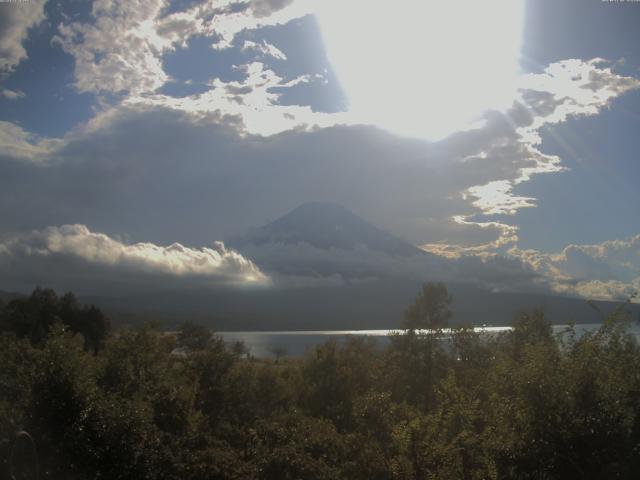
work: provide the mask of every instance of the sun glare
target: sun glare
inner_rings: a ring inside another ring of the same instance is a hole
[[[317,12],[329,58],[348,97],[350,114],[359,121],[375,124],[400,134],[436,140],[456,131],[471,127],[485,109],[506,109],[514,99],[524,17],[524,0],[462,0],[451,2],[420,0],[397,0],[390,2],[363,0],[323,0]]]

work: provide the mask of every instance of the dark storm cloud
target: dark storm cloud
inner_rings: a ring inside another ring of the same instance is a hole
[[[468,207],[461,198],[451,195],[492,174],[481,168],[466,174],[474,160],[460,160],[468,151],[469,143],[462,134],[437,147],[422,141],[400,139],[370,127],[336,127],[308,132],[288,132],[271,137],[241,136],[237,118],[212,115],[202,118],[168,109],[118,109],[66,140],[66,144],[44,161],[5,157],[1,160],[0,199],[5,252],[3,282],[19,286],[34,280],[90,292],[113,289],[188,285],[223,284],[239,272],[215,271],[208,276],[174,275],[161,268],[133,268],[140,256],[125,261],[113,253],[141,241],[149,241],[151,252],[171,248],[157,246],[180,242],[194,248],[265,222],[311,199],[335,201],[351,208],[372,222],[409,237],[412,230],[418,239],[476,235],[476,240],[491,240],[491,230],[451,223],[448,217]],[[498,257],[442,259],[429,255],[400,259],[364,249],[356,251],[321,250],[302,245],[284,249],[275,244],[262,249],[242,251],[242,258],[267,266],[288,264],[288,273],[273,272],[276,285],[324,285],[330,282],[364,281],[382,276],[460,280],[504,289],[504,285],[535,287],[536,275],[519,262]],[[81,238],[80,242],[67,242],[64,252],[50,248],[50,238]],[[120,258],[116,263],[88,258],[83,252],[104,251],[106,256]],[[308,271],[309,264],[333,265],[333,271]],[[490,129],[493,140],[499,130],[507,137],[511,132],[502,126]],[[88,227],[44,227],[78,223]],[[367,273],[363,278],[349,277],[352,271]],[[483,138],[474,132],[467,137],[479,142]],[[32,234],[15,234],[37,228]]]
[[[429,240],[430,229],[419,223],[432,218],[442,220],[467,208],[455,193],[492,174],[478,171],[472,180],[464,173],[469,167],[448,159],[424,142],[402,140],[369,127],[337,127],[310,132],[289,132],[271,137],[240,136],[232,118],[222,121],[214,116],[207,120],[195,120],[190,115],[166,109],[122,109],[94,130],[72,139],[45,164],[5,158],[1,166],[3,172],[0,210],[5,230],[18,230],[70,223],[84,223],[100,231],[129,234],[133,239],[169,242],[180,241],[198,245],[264,223],[309,200],[331,200],[342,204],[414,241]],[[464,150],[453,141],[447,153]]]
[[[342,126],[307,131],[295,130],[268,137],[241,133],[241,119],[214,113],[202,116],[160,107],[120,107],[98,117],[89,126],[68,135],[62,147],[45,149],[37,161],[14,158],[16,153],[6,149],[0,159],[0,211],[3,231],[14,231],[77,222],[107,233],[130,235],[132,239],[165,242],[181,241],[197,246],[264,223],[310,200],[337,202],[414,243],[446,242],[470,245],[490,241],[500,234],[500,227],[462,224],[453,220],[454,215],[474,215],[482,212],[463,196],[469,188],[499,179],[513,181],[524,167],[535,169],[539,158],[532,154],[526,143],[519,142],[515,123],[504,114],[488,113],[484,127],[456,134],[438,143],[399,138],[372,127]]]

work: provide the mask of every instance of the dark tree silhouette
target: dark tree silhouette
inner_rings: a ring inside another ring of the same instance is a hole
[[[450,296],[446,287],[443,283],[427,282],[423,284],[422,289],[413,304],[409,306],[405,312],[403,325],[407,330],[424,329],[433,329],[446,327],[452,314],[449,308],[453,298]]]
[[[85,349],[97,352],[103,347],[104,341],[110,329],[110,321],[98,308],[92,305],[88,306],[80,306],[75,296],[70,292],[59,298],[54,290],[37,287],[29,297],[11,300],[2,310],[0,317],[0,331],[11,332],[20,338],[27,338],[35,345],[40,345],[45,342],[54,324],[60,322],[73,333],[79,333],[83,335]]]
[[[210,329],[202,325],[189,321],[188,321],[181,324],[178,334],[178,346],[185,347],[191,350],[201,350],[208,347],[212,339],[212,333]]]

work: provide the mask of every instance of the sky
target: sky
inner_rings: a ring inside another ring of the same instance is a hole
[[[484,266],[488,278],[502,278],[507,287],[514,275],[525,274],[554,293],[606,299],[625,298],[640,289],[640,136],[640,2],[588,0],[382,1],[244,0],[35,0],[0,3],[0,289],[41,282],[54,270],[92,279],[128,276],[143,282],[205,283],[210,286],[272,285],[274,279],[250,258],[223,245],[225,240],[268,222],[309,201],[337,202],[378,226],[456,265]]]

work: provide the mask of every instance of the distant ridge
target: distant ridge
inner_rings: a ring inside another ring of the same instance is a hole
[[[15,299],[24,298],[26,295],[20,293],[3,291],[0,290],[0,302],[8,303],[9,302]]]
[[[231,242],[240,246],[250,244],[258,246],[269,244],[283,244],[287,245],[304,243],[320,249],[354,250],[359,246],[364,246],[372,251],[379,252],[394,256],[428,255],[425,251],[371,224],[339,204],[319,202],[311,202],[303,204],[276,220],[262,227],[250,230],[246,235]]]

